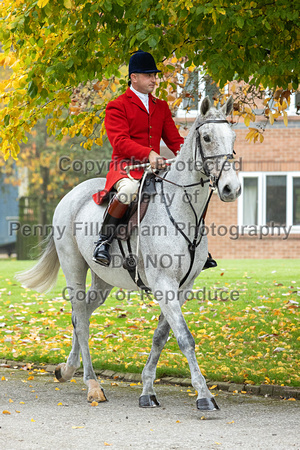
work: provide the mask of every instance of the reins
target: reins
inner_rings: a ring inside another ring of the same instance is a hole
[[[188,248],[190,255],[190,264],[187,272],[180,282],[179,287],[183,285],[189,276],[194,263],[196,250],[202,241],[203,233],[200,233],[200,228],[203,223],[204,225],[204,217],[209,205],[213,192],[217,189],[218,183],[227,160],[234,158],[233,154],[235,154],[234,149],[232,154],[222,154],[206,156],[205,157],[201,143],[200,134],[197,130],[203,125],[209,123],[228,123],[228,121],[224,119],[209,119],[197,124],[195,129],[197,133],[196,140],[194,160],[195,162],[197,159],[197,151],[199,150],[202,161],[203,170],[207,178],[205,180],[201,177],[199,182],[184,185],[171,181],[166,178],[168,171],[162,176],[155,173],[155,177],[159,180],[161,180],[161,187],[162,199],[166,209],[169,218],[171,222],[188,243]],[[192,241],[185,233],[184,233],[172,215],[169,207],[167,203],[164,191],[164,181],[175,186],[182,188],[194,215],[195,219],[195,233]],[[209,186],[211,190],[201,214],[198,220],[197,214],[188,194],[186,188],[198,186],[204,187],[204,183],[213,182]],[[145,168],[145,170],[139,190],[138,207],[137,236],[136,257],[138,257],[139,245],[140,219],[140,207],[142,187],[143,186],[146,174],[150,171],[154,172],[149,163],[148,163],[124,167],[129,178],[133,179],[130,174],[131,169]],[[217,158],[224,158],[224,161],[217,177],[212,176],[205,165],[206,160],[215,159]],[[140,285],[140,277],[138,273],[137,263],[135,269],[135,282]],[[173,158],[165,161],[166,164],[171,164],[177,160]],[[145,286],[144,287],[138,286],[147,291],[151,290]],[[201,234],[199,240],[199,233]]]

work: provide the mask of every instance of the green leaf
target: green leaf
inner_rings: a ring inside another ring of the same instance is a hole
[[[243,28],[244,24],[244,19],[240,16],[238,16],[237,19],[237,24],[239,28]]]
[[[156,47],[159,40],[158,37],[154,36],[150,36],[150,39],[149,37],[148,42],[149,46],[153,48]]]
[[[28,93],[31,98],[33,98],[37,95],[38,89],[38,88],[34,81],[33,80],[31,81],[30,82],[28,86]]]
[[[9,125],[10,120],[10,116],[8,113],[6,116],[5,114],[4,121],[4,125],[7,126]]]

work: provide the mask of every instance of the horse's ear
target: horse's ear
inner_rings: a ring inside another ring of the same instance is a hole
[[[231,112],[233,108],[233,98],[234,97],[230,96],[223,107],[221,109],[226,118]]]
[[[209,110],[211,106],[210,100],[208,96],[206,96],[202,102],[201,104],[200,111],[203,117],[204,116],[206,115],[206,114]]]

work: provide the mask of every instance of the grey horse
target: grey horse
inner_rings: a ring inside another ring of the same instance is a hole
[[[233,102],[231,97],[219,111],[211,106],[209,99],[205,98],[201,104],[200,114],[195,121],[174,163],[163,173],[155,195],[149,205],[141,226],[153,231],[142,237],[136,228],[131,235],[132,248],[136,249],[138,239],[137,269],[143,283],[149,287],[159,303],[161,311],[158,326],[154,333],[151,351],[142,373],[143,390],[138,402],[140,407],[154,407],[159,405],[153,386],[158,361],[172,328],[179,346],[189,363],[192,385],[198,393],[197,408],[204,411],[220,409],[207,386],[196,359],[194,341],[180,308],[191,292],[195,278],[199,275],[206,261],[208,249],[206,233],[198,233],[200,220],[209,195],[209,181],[215,185],[220,199],[225,202],[233,201],[240,195],[241,186],[231,160],[235,138],[235,134],[225,119],[232,109]],[[72,348],[66,363],[58,364],[55,377],[61,382],[70,380],[80,365],[80,352],[84,370],[83,378],[88,390],[87,398],[89,402],[107,400],[104,392],[98,382],[93,369],[89,348],[89,319],[94,310],[102,305],[114,286],[129,290],[137,290],[136,280],[119,264],[103,267],[92,261],[92,257],[96,233],[86,231],[96,222],[100,221],[105,208],[94,203],[91,195],[104,187],[105,179],[92,179],[79,184],[61,200],[55,211],[53,219],[53,232],[41,257],[33,268],[18,274],[17,279],[26,287],[42,292],[50,290],[55,284],[60,265],[64,273],[72,309],[73,337]],[[118,243],[115,239],[111,248],[112,255],[121,255]],[[86,275],[90,267],[92,281],[90,289],[86,293]],[[167,234],[153,232],[166,226]],[[167,264],[162,255],[167,255],[172,264]]]

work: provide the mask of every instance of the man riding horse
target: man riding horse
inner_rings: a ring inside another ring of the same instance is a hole
[[[107,199],[109,193],[113,188],[117,191],[106,209],[100,233],[93,256],[93,260],[102,266],[109,266],[111,259],[109,251],[117,226],[121,223],[125,213],[136,196],[139,188],[139,181],[143,175],[143,169],[131,171],[131,180],[124,169],[128,165],[149,162],[153,169],[163,169],[167,166],[164,159],[160,154],[160,143],[162,139],[170,150],[176,155],[184,141],[180,135],[172,118],[168,103],[151,96],[156,84],[156,74],[161,71],[157,69],[153,56],[149,53],[140,50],[131,56],[129,63],[129,86],[126,92],[113,101],[109,102],[106,109],[105,124],[108,138],[113,148],[112,158],[104,190],[94,194],[93,198],[98,205]],[[215,267],[217,263],[209,256],[203,269]]]

